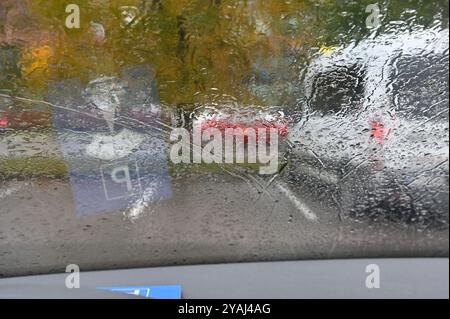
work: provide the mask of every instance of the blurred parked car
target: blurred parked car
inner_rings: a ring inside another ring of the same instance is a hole
[[[378,217],[382,215],[390,218],[421,222],[443,218],[448,219],[448,192],[449,186],[448,151],[448,105],[449,101],[448,80],[448,30],[440,32],[426,31],[382,36],[365,40],[312,61],[304,80],[305,101],[302,120],[289,129],[289,140],[295,145],[293,152],[295,165],[291,165],[294,179],[317,189],[318,196],[333,194],[336,203],[344,214]]]
[[[32,106],[19,103],[10,98],[2,97],[0,95],[0,132],[5,132],[15,130],[28,130],[32,129],[37,130],[50,127],[52,114],[48,107],[37,105]]]

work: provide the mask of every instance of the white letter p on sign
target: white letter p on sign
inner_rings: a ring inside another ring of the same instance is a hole
[[[117,167],[116,167],[112,169],[111,176],[112,180],[116,183],[126,183],[127,187],[127,190],[130,191],[132,190],[132,184],[130,176],[129,167],[125,165]],[[119,177],[119,173],[122,173],[124,175],[121,177]]]

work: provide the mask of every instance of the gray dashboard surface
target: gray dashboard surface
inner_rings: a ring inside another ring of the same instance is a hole
[[[0,298],[137,298],[130,295],[100,291],[96,287],[115,286],[182,285],[184,299],[208,298],[213,299],[219,298],[228,299],[331,298],[449,298],[449,258],[406,258],[404,259],[359,259],[275,262],[182,266],[86,272],[80,271],[80,289],[68,289],[65,285],[66,273],[59,274],[6,278],[0,279]],[[378,265],[380,272],[380,288],[367,289],[366,282],[367,275],[366,267],[373,264]]]

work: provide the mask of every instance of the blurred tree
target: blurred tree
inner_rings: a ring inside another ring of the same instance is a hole
[[[13,44],[20,48],[19,62],[24,83],[33,92],[44,94],[49,81],[77,77],[81,78],[85,83],[101,75],[119,75],[123,67],[140,64],[151,64],[155,69],[162,103],[171,106],[179,105],[190,108],[196,103],[235,103],[245,104],[290,103],[288,97],[293,91],[299,70],[311,55],[311,49],[328,55],[337,47],[362,39],[372,32],[365,25],[367,14],[364,9],[373,0],[349,1],[321,0],[286,0],[274,1],[252,0],[18,0],[4,0],[0,5],[0,17],[5,17],[0,25],[0,43]],[[431,27],[437,23],[448,25],[448,1],[402,0],[378,1],[382,14],[382,25],[377,32],[387,32],[398,27],[398,20],[403,20],[404,28]],[[69,29],[65,27],[66,6],[72,3],[79,5],[81,12],[81,29]]]

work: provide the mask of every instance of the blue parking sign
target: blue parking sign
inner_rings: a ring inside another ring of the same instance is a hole
[[[121,76],[111,77],[101,76],[83,85],[79,79],[71,79],[50,85],[48,101],[54,105],[54,124],[65,160],[69,168],[69,175],[78,214],[83,215],[121,211],[138,203],[150,204],[171,197],[171,182],[167,167],[166,147],[160,127],[160,105],[152,69],[147,66],[123,69]]]

